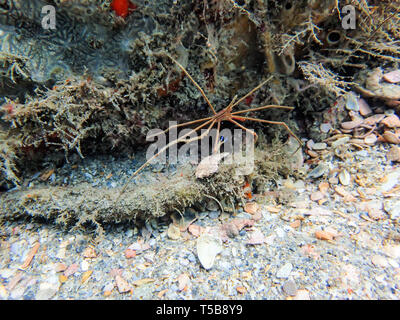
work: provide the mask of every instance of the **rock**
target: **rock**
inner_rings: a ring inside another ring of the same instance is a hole
[[[394,133],[390,131],[385,131],[383,134],[383,138],[384,138],[386,142],[394,144],[400,144],[400,139],[397,134]]]
[[[377,124],[385,118],[385,115],[383,114],[376,114],[364,119],[364,123],[365,125],[369,125],[371,126]]]
[[[207,270],[211,269],[215,261],[216,256],[222,251],[222,246],[221,239],[217,236],[210,233],[203,233],[197,240],[197,254],[200,262],[203,267]]]
[[[84,284],[91,276],[93,272],[93,270],[89,270],[85,272],[84,272],[81,279],[81,284]]]
[[[347,110],[352,111],[359,111],[359,106],[357,97],[355,93],[354,92],[350,92],[345,95],[345,106]]]
[[[395,70],[390,72],[389,72],[383,75],[383,79],[387,82],[391,83],[395,83],[400,82],[400,70]]]
[[[129,259],[136,257],[136,251],[128,248],[128,249],[125,250],[125,256],[128,260]]]
[[[129,292],[131,289],[131,287],[127,281],[119,275],[116,275],[115,278],[117,288],[120,293],[122,293]]]
[[[310,198],[313,201],[317,201],[322,199],[323,197],[324,199],[324,194],[322,192],[318,191],[311,193]]]
[[[79,265],[77,264],[73,264],[71,265],[64,271],[64,275],[67,277],[68,277],[78,271],[79,267]]]
[[[292,296],[296,296],[297,292],[297,287],[295,282],[291,280],[289,280],[284,283],[282,287],[283,291],[288,295]]]
[[[343,145],[347,143],[350,139],[349,135],[344,137],[340,138],[332,142],[331,146],[333,147],[331,148],[335,148],[341,145]]]
[[[400,148],[397,146],[392,146],[386,155],[387,160],[390,161],[396,162],[400,162]]]
[[[384,210],[387,212],[391,219],[395,220],[400,219],[400,200],[389,199],[385,201],[384,202]]]
[[[370,134],[364,138],[364,143],[369,144],[367,145],[371,145],[375,144],[378,139],[376,135],[374,134]]]
[[[200,235],[204,230],[204,228],[200,226],[195,224],[191,224],[188,228],[189,233],[193,234],[192,235],[196,237],[200,236]]]
[[[178,290],[181,291],[185,289],[188,285],[190,280],[189,276],[185,273],[181,273],[183,274],[179,275],[177,280],[178,282]]]
[[[316,231],[315,233],[315,237],[320,240],[333,240],[334,237],[333,236],[331,233],[324,231]]]
[[[345,169],[339,173],[338,178],[341,184],[345,186],[348,186],[350,183],[351,177],[349,173],[346,169]]]
[[[292,299],[295,300],[310,300],[310,296],[308,291],[303,289],[304,290],[298,290],[296,296]]]
[[[376,266],[377,266],[385,268],[389,266],[388,260],[384,257],[380,255],[375,255],[371,258],[371,262]]]
[[[175,226],[172,222],[169,227],[167,232],[168,238],[173,239],[171,240],[176,240],[180,238],[181,236],[179,227]]]
[[[219,163],[223,158],[229,155],[229,153],[225,152],[223,153],[216,153],[201,160],[201,161],[196,169],[195,176],[199,179],[203,178],[208,177],[217,172]]]
[[[328,169],[327,165],[323,163],[321,163],[311,171],[308,173],[307,178],[314,178],[314,179],[318,178],[322,176],[326,173],[327,173]]]
[[[278,278],[288,278],[291,272],[293,267],[291,263],[287,263],[284,265],[277,271],[276,276]]]
[[[398,116],[393,114],[385,118],[381,121],[381,123],[390,128],[396,128],[400,127],[400,119],[397,117]]]
[[[387,192],[391,189],[398,183],[400,175],[400,169],[397,169],[386,175],[383,180],[384,182],[381,184],[380,189],[381,192]]]
[[[360,98],[359,100],[358,98],[359,111],[362,116],[367,116],[371,114],[372,112],[368,104],[364,99]]]
[[[60,284],[58,283],[52,283],[44,282],[39,285],[39,289],[35,297],[36,300],[48,300],[50,299],[58,292]]]
[[[323,150],[327,148],[327,144],[323,142],[318,142],[320,143],[315,143],[313,146],[313,150]]]
[[[363,120],[362,119],[358,119],[356,120],[344,122],[341,123],[341,127],[346,130],[351,130],[360,126],[363,122]]]
[[[257,245],[262,244],[265,242],[265,238],[263,234],[260,230],[256,229],[256,230],[252,232],[249,239],[247,243],[249,245]]]
[[[96,258],[97,256],[96,252],[92,247],[88,247],[84,250],[83,255],[86,258]]]
[[[83,262],[82,260],[80,267],[82,272],[83,271],[87,271],[89,269],[90,265],[88,261],[84,260]]]
[[[320,125],[320,129],[322,133],[327,133],[332,129],[332,125],[329,123],[323,123]]]
[[[247,202],[244,207],[244,211],[252,215],[256,214],[260,209],[260,206],[255,202]]]

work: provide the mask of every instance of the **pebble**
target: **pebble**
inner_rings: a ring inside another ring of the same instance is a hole
[[[285,281],[282,288],[285,293],[290,296],[296,296],[297,292],[297,288],[296,283],[292,280],[288,280],[290,281]]]
[[[359,100],[358,98],[359,111],[362,116],[367,116],[371,114],[372,112],[372,111],[368,104],[364,99],[360,98]]]
[[[322,123],[320,126],[321,132],[326,133],[327,133],[332,129],[332,125],[329,123]]]
[[[385,268],[389,266],[389,264],[386,258],[380,255],[375,255],[371,258],[371,262],[376,266],[377,266]]]
[[[119,292],[121,293],[125,293],[130,291],[131,290],[131,286],[129,284],[122,276],[118,275],[116,275],[115,278],[116,285]]]
[[[350,137],[346,136],[341,138],[340,138],[332,142],[331,146],[334,148],[338,147],[338,146],[346,144],[350,139]]]
[[[350,92],[345,95],[345,98],[346,102],[345,106],[347,110],[352,111],[359,111],[359,106],[357,97],[355,93],[351,92]]]
[[[313,146],[313,150],[323,150],[327,148],[327,144],[323,142],[318,142],[320,143],[315,143]]]
[[[220,211],[212,211],[208,213],[208,216],[212,219],[217,219],[220,215]]]
[[[345,186],[348,186],[350,183],[351,177],[348,171],[344,169],[339,173],[338,178],[341,184]]]
[[[395,220],[400,219],[400,200],[394,200],[396,201],[391,200],[387,200],[385,201],[384,202],[384,210],[387,212],[391,219]]]
[[[387,160],[390,161],[396,162],[400,162],[400,148],[397,146],[392,146],[386,155]]]
[[[311,193],[310,198],[312,201],[316,201],[320,200],[324,198],[324,194],[322,192],[318,191]]]
[[[293,268],[293,267],[291,263],[287,263],[284,265],[277,271],[276,276],[278,278],[288,278]]]
[[[320,164],[308,173],[307,178],[313,178],[315,179],[320,177],[324,175],[328,170],[328,168],[326,164],[322,163]]]
[[[52,298],[58,292],[59,288],[59,283],[57,284],[45,282],[39,285],[39,289],[35,297],[36,300],[48,300]]]

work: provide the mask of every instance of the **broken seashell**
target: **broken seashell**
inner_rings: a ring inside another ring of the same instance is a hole
[[[219,163],[223,158],[229,155],[229,153],[225,152],[223,153],[216,153],[202,159],[198,166],[197,166],[195,174],[196,178],[201,178],[208,177],[217,172]]]
[[[400,118],[399,120],[398,116],[393,114],[393,115],[388,116],[381,121],[381,123],[390,128],[395,128],[400,127]]]
[[[398,135],[397,135],[390,131],[385,131],[383,134],[383,136],[386,142],[395,144],[399,144],[400,143],[400,139],[399,139]]]
[[[343,122],[341,125],[343,129],[347,130],[351,130],[360,126],[363,122],[364,121],[360,119],[356,119],[358,120]]]
[[[388,161],[394,161],[400,162],[400,148],[396,146],[392,146],[391,148],[386,155]]]
[[[374,115],[369,117],[365,119],[364,120],[363,124],[368,125],[373,125],[377,124],[385,118],[385,115],[383,114],[376,114]]]
[[[362,116],[367,116],[371,114],[372,112],[368,104],[364,99],[360,98],[358,101],[359,107],[359,111]]]
[[[216,256],[222,251],[222,247],[221,240],[218,236],[207,233],[203,233],[197,240],[197,254],[200,262],[203,267],[207,270],[211,269],[214,263]]]
[[[400,71],[399,69],[387,73],[383,75],[383,79],[388,82],[391,83],[395,83],[400,82]]]
[[[351,177],[348,171],[344,169],[344,170],[341,171],[338,176],[339,180],[342,185],[346,186],[350,184]]]
[[[371,134],[367,136],[364,139],[364,143],[369,144],[367,145],[371,145],[375,144],[378,139],[376,135],[375,134]]]

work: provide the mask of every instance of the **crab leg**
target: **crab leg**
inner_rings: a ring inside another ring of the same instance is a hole
[[[233,119],[236,119],[240,121],[252,121],[266,123],[271,124],[275,124],[284,126],[287,131],[296,139],[300,146],[303,145],[299,138],[297,137],[287,125],[285,122],[273,121],[255,118],[247,117],[240,117],[232,116]]]
[[[232,106],[232,108],[237,105],[249,96],[259,89],[269,81],[273,78],[272,77],[271,75],[270,77],[261,83],[244,96],[235,102]]]
[[[233,112],[232,115],[234,115],[248,112],[253,111],[257,111],[272,108],[274,108],[279,109],[277,108],[283,109],[292,110],[295,108],[293,107],[286,106],[274,105],[265,105],[267,106],[263,106],[249,109]]]
[[[135,176],[146,167],[150,164],[150,162],[157,158],[159,156],[165,151],[172,146],[180,142],[184,142],[187,143],[201,139],[206,135],[208,134],[214,124],[215,124],[216,120],[212,119],[211,119],[197,127],[181,137],[167,144],[167,145],[160,149],[160,151],[154,155],[149,159],[130,176],[128,180],[123,187],[116,200],[114,201],[118,201],[120,197],[125,191],[127,187]],[[211,121],[211,124],[208,128],[205,133],[204,133],[198,137],[196,137],[186,140],[185,138],[194,132],[195,132],[210,123]]]

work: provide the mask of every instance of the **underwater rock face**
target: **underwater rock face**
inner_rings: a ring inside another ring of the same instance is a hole
[[[73,74],[81,74],[85,72],[96,77],[101,76],[108,71],[118,71],[121,77],[126,78],[132,68],[129,57],[131,46],[138,36],[139,32],[150,34],[156,29],[154,19],[138,11],[129,16],[123,24],[115,26],[115,18],[109,9],[106,10],[94,2],[82,4],[76,2],[62,3],[56,7],[55,29],[46,29],[42,27],[42,19],[46,16],[42,12],[42,8],[47,5],[54,5],[53,1],[36,0],[24,1],[9,0],[1,6],[0,27],[0,55],[4,54],[22,57],[24,61],[23,71],[35,82],[44,83],[49,80],[60,80],[65,79]],[[84,6],[86,16],[81,13],[82,6]]]

